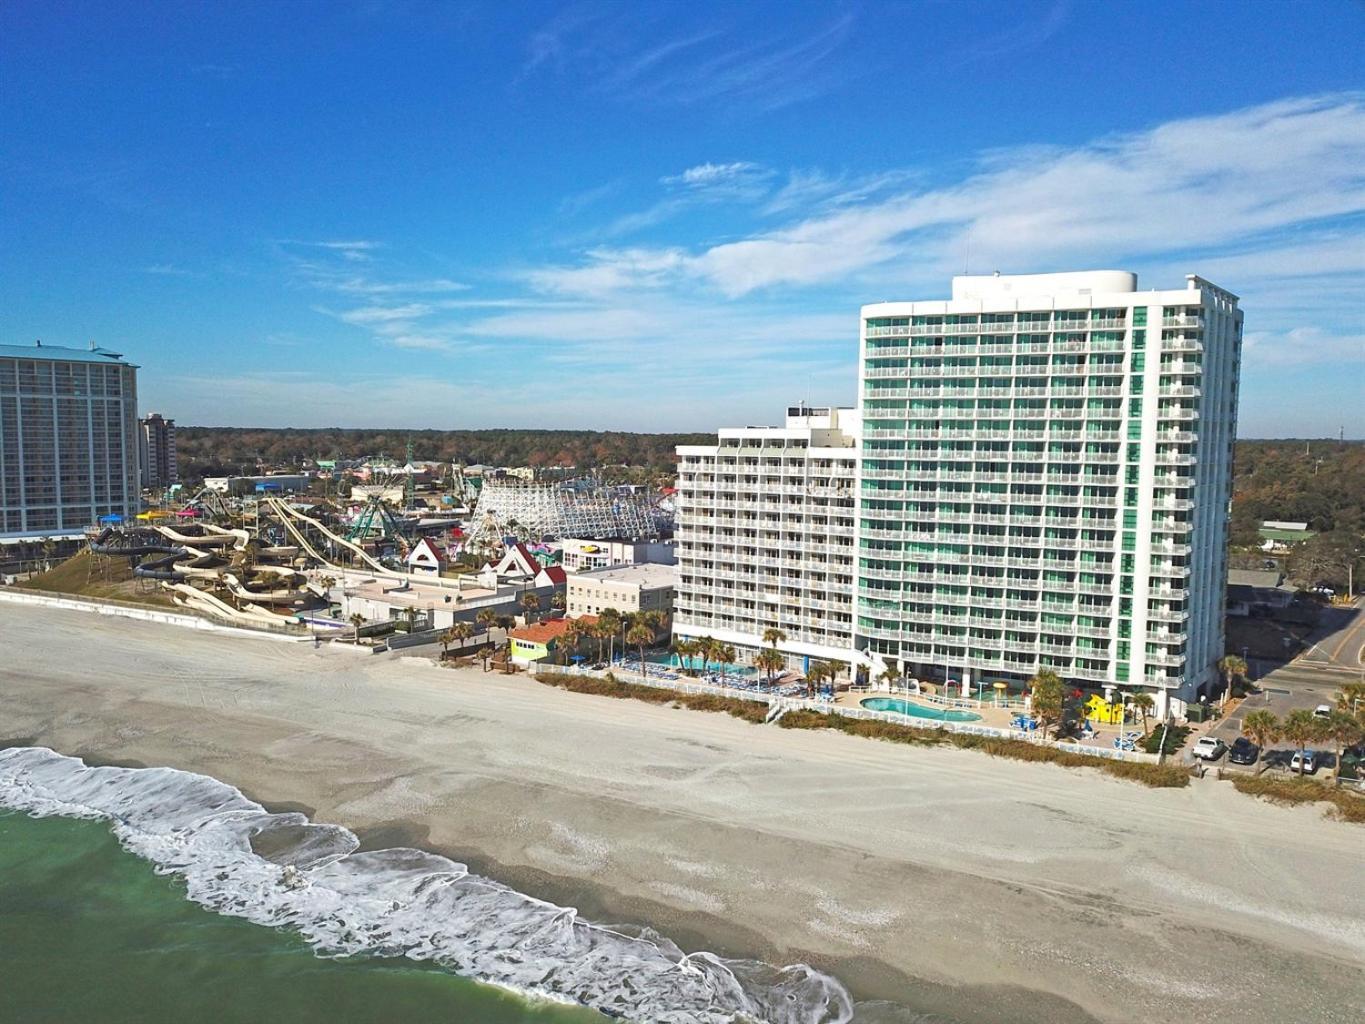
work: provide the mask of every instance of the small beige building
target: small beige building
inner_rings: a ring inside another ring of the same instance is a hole
[[[675,565],[646,563],[611,567],[586,572],[568,573],[566,583],[566,611],[569,617],[599,614],[604,608],[613,608],[623,613],[657,611],[671,616],[678,569]]]

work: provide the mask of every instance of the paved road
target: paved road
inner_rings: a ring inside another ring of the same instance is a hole
[[[1354,606],[1324,608],[1319,624],[1308,637],[1309,649],[1295,661],[1329,668],[1337,668],[1358,673],[1365,664],[1365,612],[1359,600]]]

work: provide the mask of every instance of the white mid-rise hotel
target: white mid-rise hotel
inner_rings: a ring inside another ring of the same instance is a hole
[[[674,633],[687,637],[711,637],[750,654],[763,644],[764,631],[774,627],[786,635],[780,647],[794,668],[802,668],[811,659],[849,662],[852,650],[857,446],[857,413],[851,409],[791,407],[784,426],[721,429],[716,446],[680,446],[677,522],[678,582],[674,605]]]
[[[1045,666],[1078,685],[1141,688],[1185,702],[1211,687],[1223,649],[1227,530],[1242,325],[1236,297],[1192,275],[1180,290],[1139,292],[1133,273],[1100,272],[954,278],[952,299],[875,304],[861,310],[859,407],[845,434],[857,448],[856,557],[853,627],[842,660],[928,679],[956,679],[968,692],[997,679],[1021,681]],[[722,514],[724,503],[749,492],[720,475],[689,472],[696,449],[681,448],[680,633],[719,635],[711,608],[728,597],[725,577],[708,575],[702,551],[731,551],[775,575],[789,597],[830,602],[844,598],[838,589],[820,589],[817,577],[787,576],[784,565],[807,557],[758,535],[745,535]],[[747,602],[740,632],[751,637],[782,621],[787,609],[759,599]],[[806,542],[825,546],[829,539],[812,532]]]

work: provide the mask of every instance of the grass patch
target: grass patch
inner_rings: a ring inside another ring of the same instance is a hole
[[[583,676],[556,672],[542,672],[533,676],[538,682],[574,692],[623,699],[634,699],[656,704],[670,704],[697,711],[722,712],[755,724],[764,722],[768,712],[768,704],[715,694],[688,694],[640,684],[622,682],[612,677]]]
[[[128,559],[116,557],[96,557],[86,548],[47,571],[14,584],[17,588],[49,593],[79,596],[100,600],[112,600],[159,608],[170,608],[175,606],[159,589],[143,590],[144,584],[134,576]]]
[[[1235,776],[1232,784],[1240,792],[1261,798],[1280,805],[1295,805],[1307,803],[1326,802],[1333,805],[1332,815],[1344,821],[1365,824],[1365,797],[1334,787],[1329,783],[1306,777],[1287,777],[1255,776]]]
[[[871,719],[856,719],[832,713],[801,710],[789,712],[777,721],[781,727],[800,729],[829,729],[864,738],[926,746],[946,745],[983,752],[990,756],[1037,763],[1051,763],[1066,767],[1083,767],[1094,768],[1119,778],[1137,782],[1156,788],[1182,788],[1189,784],[1189,772],[1176,765],[1160,765],[1095,757],[1019,740],[953,732],[943,729],[923,729]]]

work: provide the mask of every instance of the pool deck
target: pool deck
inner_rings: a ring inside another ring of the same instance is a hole
[[[907,699],[914,703],[920,703],[927,707],[938,707],[912,693],[907,695],[901,692],[878,690],[841,691],[834,702],[841,707],[860,707],[862,701],[871,698]],[[949,710],[967,710],[980,715],[980,721],[973,724],[1009,730],[1013,718],[1021,709],[996,707],[988,702],[979,707],[962,708]],[[1088,740],[1078,741],[1080,745],[1108,749],[1113,747],[1114,740],[1122,732],[1141,731],[1141,724],[1129,722],[1122,727],[1101,723],[1092,723],[1096,730],[1096,736]]]

